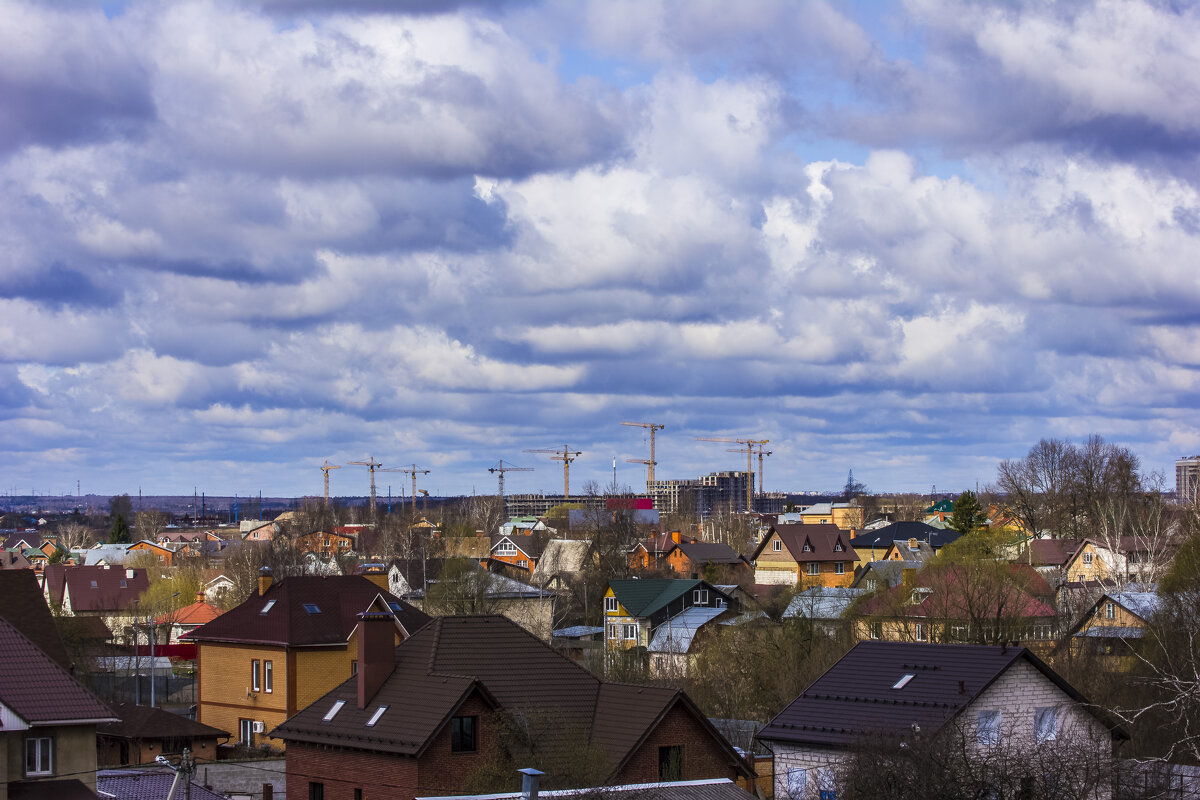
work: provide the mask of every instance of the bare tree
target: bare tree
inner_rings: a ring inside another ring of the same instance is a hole
[[[156,541],[165,528],[168,522],[167,516],[158,510],[151,509],[137,512],[134,518],[134,534],[138,540]]]
[[[89,527],[81,522],[69,521],[58,526],[56,533],[61,547],[68,552],[75,549],[89,548],[96,542],[95,532]]]

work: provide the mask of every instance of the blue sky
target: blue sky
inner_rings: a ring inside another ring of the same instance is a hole
[[[659,422],[659,477],[688,477],[745,463],[702,435],[770,439],[767,489],[830,489],[850,470],[873,490],[961,489],[993,481],[998,460],[1023,455],[1039,438],[1102,435],[1139,453],[1146,469],[1170,472],[1175,458],[1200,451],[1200,193],[1200,10],[1159,3],[819,3],[628,0],[567,3],[200,2],[0,3],[0,457],[0,491],[182,492],[297,494],[320,492],[320,463],[366,459],[430,468],[424,485],[436,494],[494,490],[487,468],[501,459],[537,470],[508,476],[509,491],[559,490],[561,469],[521,450],[569,445],[581,451],[571,483],[609,482],[615,455],[621,484],[639,485],[646,438],[620,420]],[[333,472],[334,493],[365,492],[365,469]]]

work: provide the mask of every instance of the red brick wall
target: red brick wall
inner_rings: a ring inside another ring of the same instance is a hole
[[[711,778],[737,779],[738,772],[730,763],[731,758],[700,723],[682,706],[677,704],[666,716],[632,757],[615,779],[616,784],[655,782],[659,781],[659,746],[683,745],[682,780],[692,780]]]
[[[417,796],[463,793],[466,782],[481,764],[489,747],[493,745],[489,723],[490,710],[477,696],[472,696],[462,705],[456,715],[462,716],[479,715],[477,753],[452,753],[450,724],[437,735],[420,759],[397,755],[372,753],[293,742],[288,745],[286,752],[286,770],[289,792],[301,800],[306,800],[310,781],[324,782],[325,800],[353,800],[355,788],[363,788],[363,797],[372,800],[410,800]]]

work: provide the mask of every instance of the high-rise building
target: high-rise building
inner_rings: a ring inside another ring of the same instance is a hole
[[[1176,497],[1181,502],[1194,502],[1200,494],[1200,454],[1190,457],[1185,457],[1176,462]]]

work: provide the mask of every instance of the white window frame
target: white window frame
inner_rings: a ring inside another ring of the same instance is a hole
[[[1034,728],[1036,743],[1041,743],[1058,739],[1059,717],[1059,709],[1055,706],[1034,708]]]
[[[919,623],[915,623],[915,634],[914,634],[916,641],[927,641],[927,635],[925,623],[917,622]]]
[[[1093,562],[1093,553],[1083,553],[1082,556],[1082,561],[1084,565],[1088,565],[1090,566]]]
[[[54,763],[55,759],[54,746],[54,738],[47,736],[25,738],[25,767],[24,776],[46,776],[54,774]],[[31,759],[34,769],[30,769]]]
[[[778,552],[782,551],[782,543],[779,539],[773,540],[773,551]]]
[[[882,639],[882,621],[872,621],[868,623],[868,634],[870,639],[874,640],[878,640]]]
[[[1106,620],[1115,620],[1115,603],[1112,601],[1106,601],[1105,608],[1104,612]]]
[[[519,551],[515,544],[507,540],[497,544],[495,551],[496,555],[501,556],[515,556]]]
[[[249,719],[239,719],[239,738],[238,743],[247,746],[252,746],[253,742],[253,720]]]
[[[803,546],[802,551],[805,552],[811,552],[814,550],[813,549],[810,544],[806,542]]]
[[[257,692],[261,690],[260,663],[260,659],[251,659],[251,690]]]
[[[840,575],[845,575],[845,562],[835,562],[835,574]]]
[[[706,605],[709,601],[709,594],[707,589],[696,589],[693,594],[693,603],[696,605]]]
[[[1001,710],[980,710],[978,713],[976,739],[978,746],[995,746],[1000,743],[1003,715]]]
[[[638,641],[638,625],[634,623],[625,623],[622,627],[622,639],[626,641]]]
[[[618,638],[619,629],[617,624],[614,623],[607,626],[607,638],[611,640],[617,640]]]
[[[605,613],[619,613],[619,600],[615,597],[605,597],[604,602],[604,607]]]
[[[820,567],[819,562],[807,562],[808,564],[807,574],[810,576],[815,576],[820,574]]]
[[[263,690],[267,693],[273,693],[273,660],[263,660]]]

